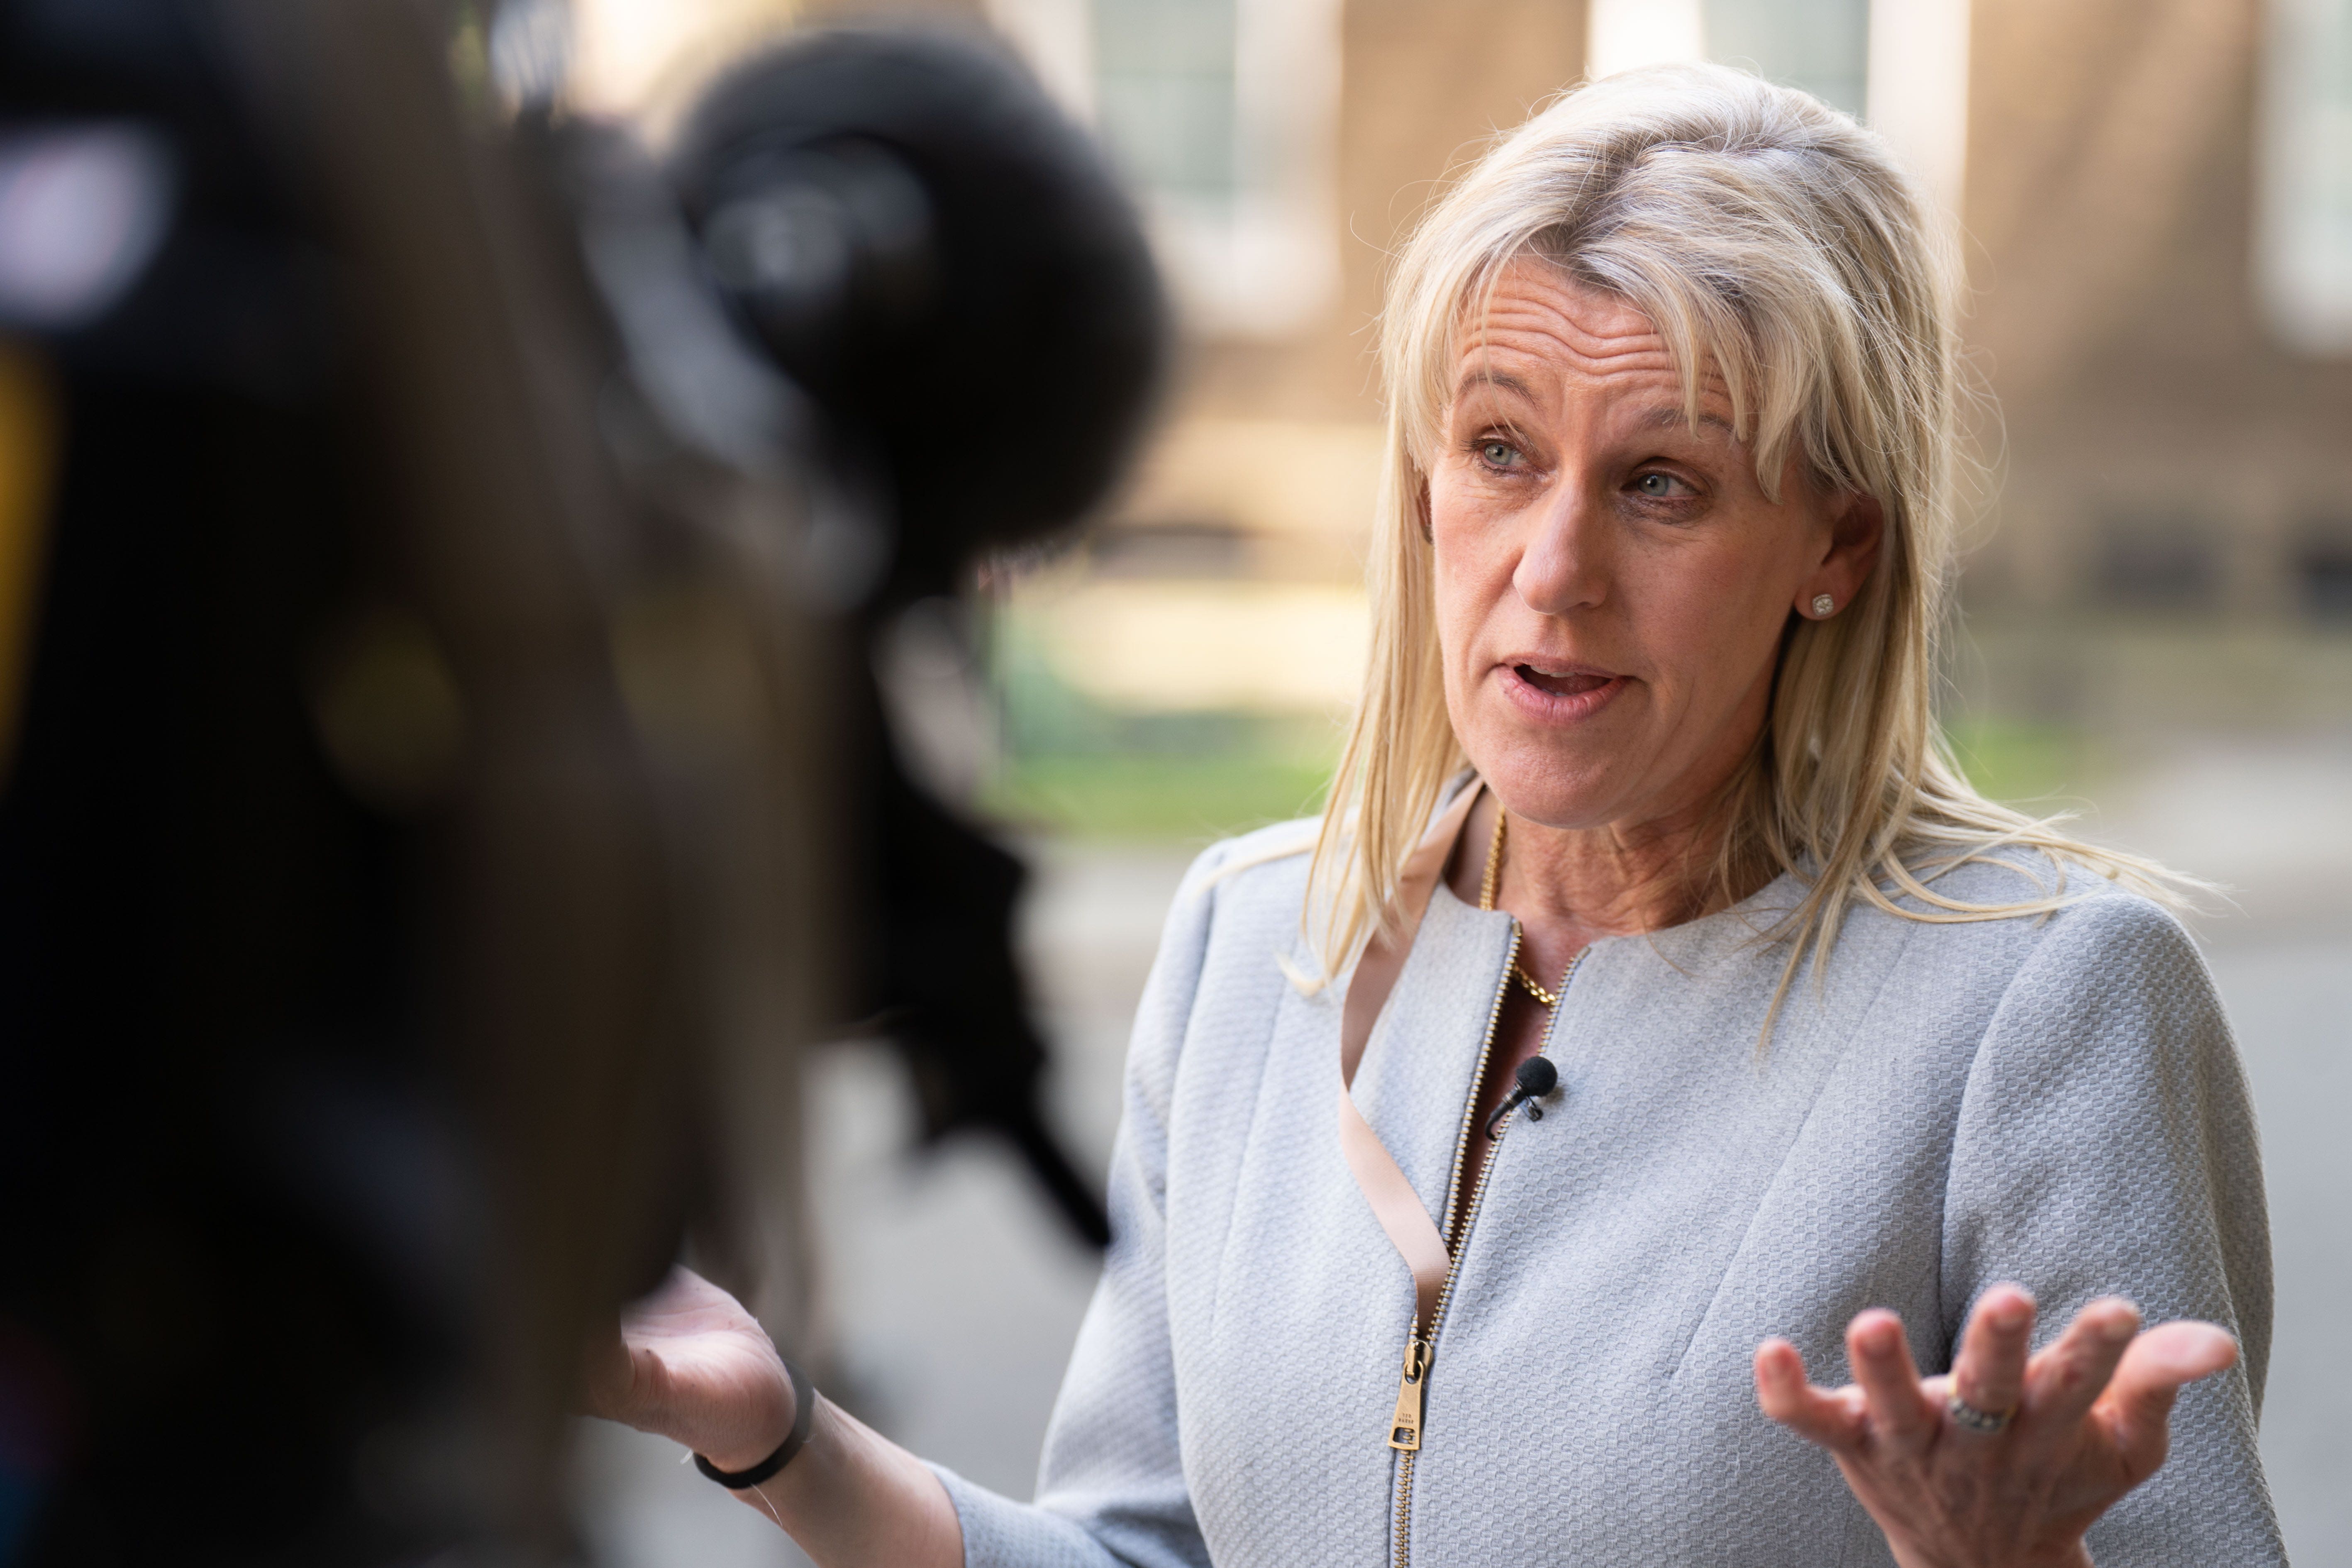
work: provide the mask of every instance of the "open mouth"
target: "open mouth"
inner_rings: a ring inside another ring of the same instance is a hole
[[[1549,672],[1525,663],[1513,667],[1520,679],[1537,689],[1559,697],[1580,696],[1611,685],[1622,678],[1584,671]]]
[[[1507,683],[1521,709],[1532,718],[1550,721],[1577,721],[1591,716],[1605,707],[1628,682],[1627,677],[1586,669],[1545,667],[1520,661],[1510,666]]]

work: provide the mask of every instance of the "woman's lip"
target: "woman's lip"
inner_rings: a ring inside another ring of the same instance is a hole
[[[1608,704],[1628,683],[1628,678],[1596,670],[1576,669],[1549,676],[1524,661],[1502,665],[1499,672],[1507,692],[1519,709],[1533,718],[1554,722],[1574,721],[1589,718]],[[1569,690],[1553,689],[1554,685],[1566,685]]]

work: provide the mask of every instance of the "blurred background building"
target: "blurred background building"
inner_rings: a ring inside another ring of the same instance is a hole
[[[1063,1112],[1091,1158],[1107,1154],[1124,1032],[1166,900],[1188,854],[1213,837],[1311,809],[1359,676],[1366,632],[1360,578],[1381,440],[1370,336],[1385,261],[1448,174],[1580,75],[1659,59],[1714,57],[1802,86],[1881,128],[1955,220],[1973,294],[1966,332],[1996,409],[1977,433],[1993,479],[1970,534],[1946,711],[1969,764],[1994,795],[2085,813],[2094,832],[2233,889],[2198,925],[2239,1026],[2267,1139],[2281,1300],[2264,1441],[2291,1547],[2306,1568],[2352,1563],[2352,1382],[2329,1337],[2352,1293],[2352,1163],[2336,1131],[2352,1087],[2352,0],[935,0],[929,14],[997,31],[1113,147],[1149,216],[1183,310],[1184,365],[1160,438],[1106,530],[1083,552],[998,582],[985,802],[1032,834],[1045,869],[1030,941],[1064,1050]],[[1091,1279],[1010,1171],[977,1149],[906,1167],[881,1062],[844,1053],[814,1095],[843,1390],[898,1436],[979,1479],[1026,1496],[1046,1409]],[[874,6],[758,0],[582,0],[580,97],[658,122],[681,89],[767,31],[876,14]],[[768,1524],[649,1461],[654,1447],[605,1432],[587,1448],[607,1550],[618,1563],[792,1561]]]

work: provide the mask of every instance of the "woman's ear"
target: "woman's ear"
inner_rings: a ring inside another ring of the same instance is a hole
[[[1800,584],[1795,609],[1800,616],[1813,620],[1828,619],[1845,609],[1858,595],[1874,566],[1884,537],[1885,515],[1881,502],[1874,496],[1849,491],[1832,502],[1828,551]]]

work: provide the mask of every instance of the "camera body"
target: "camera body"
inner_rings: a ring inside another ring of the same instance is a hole
[[[1037,1115],[1044,1056],[1009,944],[1020,864],[910,767],[876,661],[909,616],[952,628],[984,556],[1040,547],[1080,525],[1135,444],[1167,355],[1161,300],[1137,224],[1090,146],[1013,67],[979,44],[914,35],[810,35],[748,62],[715,86],[667,156],[566,111],[526,44],[546,6],[519,0],[485,18],[404,1],[9,1],[0,20],[0,410],[24,483],[0,489],[0,542],[28,564],[20,605],[0,593],[0,715],[14,714],[0,811],[0,1065],[14,1125],[0,1166],[15,1245],[0,1270],[0,1398],[16,1416],[0,1467],[22,1562],[395,1560],[457,1544],[549,1557],[564,1550],[556,1456],[584,1335],[688,1249],[792,1339],[810,1289],[793,1139],[800,1048],[860,1028],[906,1054],[931,1136],[971,1127],[1010,1137],[1080,1231],[1102,1239],[1101,1210]],[[9,291],[7,229],[33,189],[67,190],[91,235],[82,293]]]

